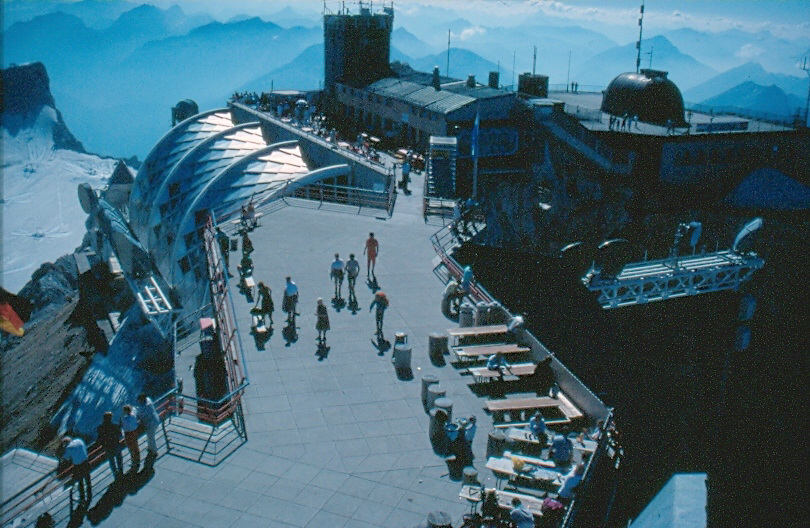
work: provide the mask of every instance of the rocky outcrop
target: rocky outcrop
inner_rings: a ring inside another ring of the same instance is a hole
[[[50,90],[50,82],[44,65],[38,62],[21,65],[14,65],[0,72],[0,85],[2,85],[2,103],[3,125],[13,137],[21,129],[29,127],[39,114],[43,106],[48,106],[56,110],[57,122],[53,128],[53,140],[55,149],[64,149],[84,153],[86,152],[81,142],[76,139],[67,127],[60,112],[56,108],[55,102]]]

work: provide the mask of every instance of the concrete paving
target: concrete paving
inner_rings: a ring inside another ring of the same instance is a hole
[[[428,513],[437,509],[451,514],[457,526],[470,505],[458,498],[461,482],[450,480],[444,458],[434,453],[427,434],[429,421],[420,401],[421,376],[435,374],[454,403],[453,417],[478,416],[479,426],[473,449],[484,485],[494,486],[492,474],[483,470],[487,437],[493,421],[483,413],[483,402],[467,387],[471,380],[451,365],[433,366],[428,356],[428,335],[455,325],[439,312],[443,284],[432,272],[435,255],[428,238],[438,227],[424,223],[421,211],[422,175],[415,174],[411,185],[412,195],[399,194],[393,217],[328,204],[284,207],[266,215],[251,236],[254,246],[254,278],[271,286],[276,307],[274,333],[260,351],[250,333],[250,302],[232,286],[250,382],[244,397],[248,441],[215,468],[169,455],[158,459],[154,477],[134,495],[129,495],[101,524],[106,527],[361,527],[409,528],[425,521]],[[363,280],[367,274],[363,246],[370,231],[380,242],[376,279],[391,301],[384,322],[385,338],[393,345],[395,332],[405,332],[412,347],[412,379],[400,379],[391,362],[392,349],[382,352],[374,345],[375,320],[369,308],[374,293]],[[329,266],[336,252],[345,260],[352,251],[361,263],[361,274],[357,284],[358,312],[334,308]],[[284,314],[280,311],[284,279],[289,274],[300,289],[297,341],[287,343],[283,336]],[[327,336],[328,354],[318,354],[315,309],[318,296],[327,304],[331,326]],[[237,259],[230,259],[234,274]]]

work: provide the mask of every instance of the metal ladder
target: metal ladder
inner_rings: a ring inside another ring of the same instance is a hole
[[[141,291],[137,292],[137,297],[142,309],[146,314],[151,316],[168,313],[172,311],[171,305],[163,292],[155,280],[153,276],[150,276],[148,282],[142,285]]]

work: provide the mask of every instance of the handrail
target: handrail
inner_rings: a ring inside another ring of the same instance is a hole
[[[455,258],[447,252],[446,248],[451,246],[456,247],[454,231],[457,231],[457,226],[458,220],[453,220],[452,222],[438,230],[431,237],[431,241],[434,248],[443,263],[452,277],[460,281],[463,273],[461,266]],[[473,282],[470,286],[469,296],[476,302],[494,302],[495,298],[479,283]],[[450,243],[445,244],[441,242],[447,239],[449,234],[450,239]]]
[[[63,481],[70,477],[74,466],[70,464],[64,467],[60,473],[57,468],[50,471],[4,501],[0,505],[0,526],[28,511],[46,496],[54,492],[63,485]],[[170,400],[175,392],[174,388],[160,396],[154,404],[162,423],[164,415],[170,412]],[[98,445],[88,451],[88,459],[91,469],[105,460],[104,446]],[[10,503],[16,500],[14,504]]]
[[[389,185],[389,191],[377,191],[368,189],[318,182],[312,184],[299,187],[291,192],[290,196],[308,199],[315,199],[321,203],[325,202],[342,203],[355,206],[360,208],[367,207],[385,210],[390,217],[393,213],[393,207],[397,196],[393,191],[393,186]]]

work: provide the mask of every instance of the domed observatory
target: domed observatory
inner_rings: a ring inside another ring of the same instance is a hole
[[[667,78],[667,72],[648,69],[642,69],[640,73],[624,73],[613,79],[606,89],[601,106],[601,111],[617,116],[638,116],[639,121],[658,125],[685,126],[683,98],[679,89],[672,81]]]

